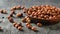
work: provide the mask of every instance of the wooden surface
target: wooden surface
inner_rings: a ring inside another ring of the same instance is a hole
[[[2,21],[0,24],[0,25],[3,29],[4,30],[0,31],[0,34],[60,34],[60,23],[56,24],[57,25],[48,26],[38,27],[34,24],[31,24],[36,27],[37,27],[38,31],[39,32],[35,32],[26,28],[25,23],[21,23],[23,24],[23,27],[24,31],[19,31],[14,27],[13,26],[8,20],[7,17],[10,13],[10,8],[14,6],[15,5],[20,5],[24,6],[28,8],[34,5],[43,5],[41,4],[46,5],[44,4],[52,5],[58,7],[60,7],[60,0],[0,0],[0,9],[6,9],[8,13],[9,14],[0,14],[0,21]],[[14,20],[19,23],[19,21],[20,23],[22,18],[16,18],[16,17],[15,15]],[[21,11],[16,11],[19,12]],[[22,14],[22,11],[21,12]],[[24,15],[25,17],[25,14]],[[5,18],[2,18],[3,17]]]

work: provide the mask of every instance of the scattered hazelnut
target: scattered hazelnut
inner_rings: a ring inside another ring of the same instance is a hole
[[[31,29],[32,26],[29,24],[25,26],[29,29]]]
[[[17,17],[21,17],[22,15],[22,13],[17,13],[16,15]]]
[[[38,29],[35,27],[30,28],[34,31],[36,31]]]
[[[7,14],[6,10],[3,10],[3,14]]]
[[[15,11],[11,11],[11,14],[15,14]]]
[[[41,23],[37,23],[37,26],[41,27],[43,25]]]
[[[25,23],[26,22],[26,18],[23,18],[22,21],[23,22]]]
[[[9,21],[12,23],[14,23],[14,20],[11,18],[13,17],[9,18]]]
[[[18,28],[19,26],[19,24],[16,24],[15,27]]]
[[[16,10],[16,6],[15,6],[11,8],[11,11]]]
[[[15,25],[18,23],[14,22],[16,23],[13,23],[14,28],[15,26]]]
[[[23,30],[21,26],[20,27],[19,25],[18,30]]]
[[[20,10],[21,8],[21,6],[19,5],[15,7],[17,8],[15,9]]]

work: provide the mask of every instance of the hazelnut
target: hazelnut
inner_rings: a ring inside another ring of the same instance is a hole
[[[20,26],[22,26],[22,23],[17,24]]]
[[[24,9],[26,7],[22,6],[21,5],[21,9]]]
[[[17,17],[21,17],[22,15],[22,13],[17,13],[16,15]]]
[[[7,17],[8,19],[12,17],[10,16]]]
[[[16,24],[15,27],[18,28],[19,26],[19,24]]]
[[[25,8],[23,10],[24,14],[25,13],[29,10]]]
[[[21,26],[20,27],[19,25],[18,30],[23,30]]]
[[[38,29],[35,27],[30,28],[34,31],[36,31]]]
[[[14,22],[16,23],[13,23],[14,28],[15,26],[15,25],[18,23]]]
[[[23,18],[22,21],[23,22],[25,23],[26,22],[26,18]]]
[[[17,10],[21,9],[21,6],[19,5],[17,6],[16,7]]]
[[[41,23],[37,23],[37,26],[41,27],[43,25]]]
[[[29,10],[28,12],[29,16],[31,13]]]
[[[26,23],[26,25],[30,25],[30,23]]]
[[[0,10],[1,13],[3,13],[3,10]]]
[[[28,23],[29,23],[32,21],[30,20],[25,21]]]
[[[3,10],[3,14],[7,14],[6,10]]]
[[[11,14],[15,14],[15,11],[11,11]]]
[[[15,6],[11,8],[11,12],[13,10],[16,10],[16,6]]]
[[[13,17],[9,18],[9,21],[12,23],[15,21],[11,18]]]
[[[29,29],[31,29],[32,26],[29,24],[25,26]]]
[[[25,18],[29,18],[29,16],[25,16]]]
[[[13,14],[11,12],[10,17],[13,17]]]

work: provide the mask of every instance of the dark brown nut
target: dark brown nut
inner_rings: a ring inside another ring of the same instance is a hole
[[[20,17],[24,14],[21,13],[17,13],[16,16],[18,17]]]
[[[22,26],[22,23],[17,24],[20,26]]]
[[[38,29],[36,27],[32,27],[31,30],[36,31]]]
[[[25,26],[29,29],[31,29],[32,26],[29,24]]]
[[[20,27],[19,25],[18,30],[23,30],[21,26]]]
[[[12,13],[8,16],[13,17],[13,14]]]
[[[17,7],[16,5],[16,10],[20,10],[21,8],[21,6],[19,4]]]
[[[41,23],[37,23],[37,26],[41,27],[43,25]]]
[[[11,11],[16,10],[16,6],[15,6],[11,8]]]
[[[3,13],[3,10],[0,10],[1,13]]]
[[[23,18],[22,21],[24,24],[26,22],[26,18]]]
[[[15,27],[18,28],[19,26],[19,24],[16,24]]]
[[[10,14],[16,14],[14,10],[10,12],[12,13]]]
[[[14,22],[16,23],[13,23],[14,28],[15,26],[15,25],[18,23]]]
[[[12,17],[8,19],[11,23],[14,23],[14,21]]]
[[[7,17],[8,19],[12,17],[10,16]]]

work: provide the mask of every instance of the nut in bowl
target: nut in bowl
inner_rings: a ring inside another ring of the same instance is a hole
[[[34,6],[30,8],[33,8],[32,11],[27,9],[29,11],[26,11],[26,13],[30,18],[37,19],[43,24],[46,25],[47,23],[47,25],[51,24],[55,24],[59,22],[60,20],[60,15],[59,17],[60,13],[60,9],[54,6],[48,5],[42,5],[44,6],[40,5],[42,6]],[[36,9],[35,11],[33,10]],[[39,10],[39,8],[40,8],[40,9]],[[31,14],[30,15],[30,13],[31,13]],[[34,13],[34,14],[33,15],[33,13]]]

